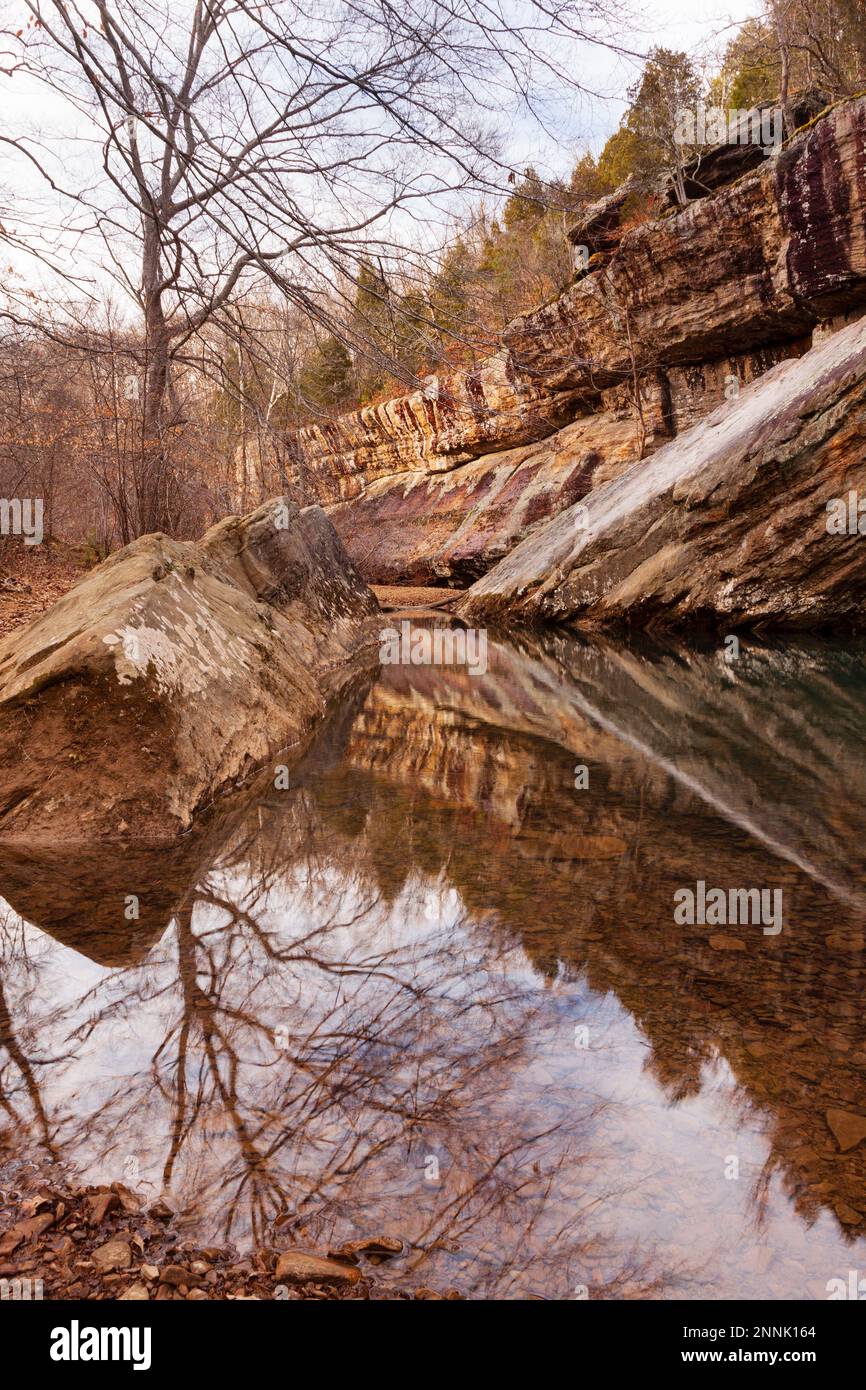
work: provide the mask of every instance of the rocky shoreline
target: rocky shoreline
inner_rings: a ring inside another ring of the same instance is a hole
[[[0,1187],[0,1297],[26,1300],[151,1301],[286,1300],[454,1300],[462,1297],[456,1289],[433,1289],[410,1281],[384,1281],[376,1271],[405,1252],[403,1240],[376,1234],[324,1252],[279,1244],[261,1245],[245,1254],[230,1244],[199,1246],[182,1239],[176,1228],[175,1215],[164,1202],[147,1203],[120,1181],[92,1187],[30,1177],[21,1188]]]

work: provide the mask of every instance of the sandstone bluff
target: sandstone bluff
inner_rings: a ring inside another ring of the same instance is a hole
[[[640,505],[640,473],[656,450],[663,449],[779,364],[815,350],[866,307],[866,98],[843,102],[823,112],[760,165],[709,196],[626,231],[618,224],[618,201],[574,232],[588,239],[589,266],[557,299],[508,325],[500,351],[476,369],[430,378],[419,391],[348,415],[299,435],[300,474],[308,496],[322,502],[364,578],[373,583],[472,583],[553,517],[628,473],[622,506],[628,512],[628,487]],[[703,444],[717,469],[716,429],[693,434],[687,470],[694,477]],[[838,437],[856,445],[858,400],[842,391],[833,410],[853,413]],[[857,562],[847,554],[838,566],[840,583]],[[750,415],[756,445],[763,426],[759,412]],[[809,413],[808,367],[799,405]],[[834,445],[834,471],[840,479],[841,455]],[[807,592],[798,620],[809,620]]]
[[[588,239],[589,265],[556,300],[510,324],[499,352],[475,370],[427,380],[421,391],[305,431],[298,440],[301,485],[314,506],[277,498],[246,517],[228,517],[195,544],[146,535],[107,560],[42,617],[0,643],[0,841],[35,853],[43,840],[171,842],[222,792],[236,787],[276,754],[295,765],[338,698],[368,679],[376,664],[381,611],[367,583],[471,583],[456,612],[467,623],[797,626],[862,625],[866,549],[856,524],[846,535],[827,527],[827,506],[866,491],[866,99],[854,99],[822,112],[772,156],[707,197],[626,231],[618,222],[623,199],[608,200],[573,232]]]

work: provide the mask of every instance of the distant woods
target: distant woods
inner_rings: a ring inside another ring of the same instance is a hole
[[[657,209],[659,182],[679,159],[670,139],[677,108],[695,101],[740,109],[816,86],[835,98],[866,88],[866,0],[775,0],[737,32],[712,70],[700,69],[688,55],[654,48],[630,90],[622,122],[598,155],[575,149],[571,174],[558,178],[508,166],[496,114],[530,119],[553,93],[581,92],[579,46],[588,40],[616,52],[625,24],[621,0],[598,0],[586,13],[580,0],[549,7],[535,0],[513,0],[507,27],[488,23],[472,0],[419,0],[396,11],[376,0],[331,0],[321,7],[220,0],[130,0],[129,4],[10,3],[0,29],[0,82],[30,95],[35,120],[8,121],[0,137],[0,244],[9,254],[0,286],[0,496],[43,496],[52,535],[87,542],[95,558],[149,530],[194,535],[213,518],[288,489],[304,503],[296,458],[296,429],[415,388],[431,373],[471,364],[493,351],[508,320],[558,294],[576,273],[566,232],[588,205],[632,177],[636,223]],[[39,120],[40,92],[65,105],[65,123],[48,135]]]

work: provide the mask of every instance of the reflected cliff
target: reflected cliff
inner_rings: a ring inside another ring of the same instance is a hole
[[[866,1261],[866,1140],[847,1145],[866,1109],[866,1045],[862,1033],[866,888],[862,824],[866,795],[866,646],[743,643],[734,661],[720,647],[590,642],[561,634],[490,643],[486,675],[438,667],[383,666],[378,682],[349,696],[286,780],[270,768],[167,856],[0,853],[2,944],[0,1153],[70,1166],[91,1180],[123,1176],[151,1196],[163,1193],[196,1238],[324,1245],[358,1235],[398,1234],[407,1252],[389,1268],[480,1295],[825,1298],[826,1283]],[[783,930],[769,935],[759,923],[675,923],[674,893],[697,884],[782,892]]]

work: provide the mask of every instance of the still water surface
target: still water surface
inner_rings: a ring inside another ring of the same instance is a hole
[[[488,673],[393,666],[346,699],[282,791],[272,770],[173,851],[0,853],[0,1155],[9,1181],[29,1165],[54,1165],[91,1183],[120,1178],[178,1211],[184,1236],[205,1243],[327,1246],[358,1235],[399,1235],[406,1251],[377,1276],[458,1287],[466,1296],[827,1298],[827,1281],[866,1271],[866,1141],[842,1153],[826,1112],[866,1116],[866,735],[866,646],[810,641],[744,645],[737,663],[708,646],[597,644],[561,635],[490,644]],[[696,885],[782,890],[783,926],[675,924],[674,893]],[[139,920],[123,915],[129,893],[140,897]]]

